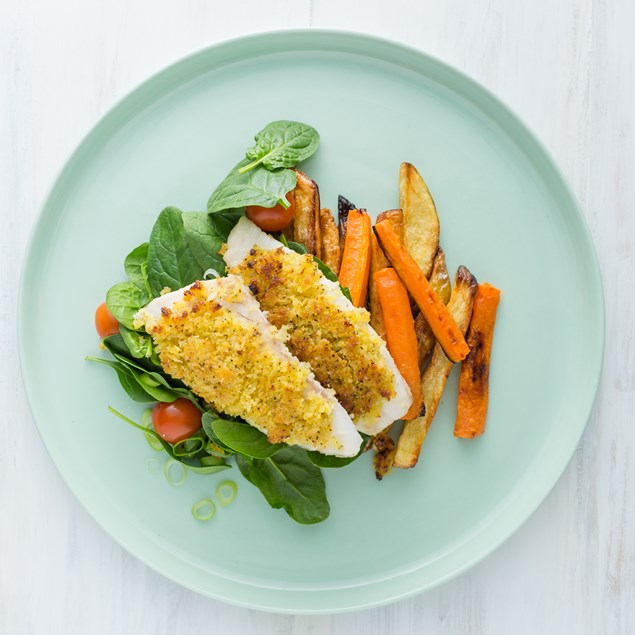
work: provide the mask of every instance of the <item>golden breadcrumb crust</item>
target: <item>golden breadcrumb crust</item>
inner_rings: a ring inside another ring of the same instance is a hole
[[[185,292],[183,300],[170,309],[162,308],[162,318],[149,328],[164,370],[172,376],[185,382],[195,393],[222,413],[243,418],[266,434],[270,442],[310,443],[321,449],[331,441],[331,426],[333,405],[326,394],[311,391],[305,395],[306,383],[311,371],[308,365],[281,354],[285,335],[269,324],[253,322],[224,306],[252,300],[240,284],[220,286],[214,300],[208,300],[206,287],[197,282]]]
[[[290,335],[286,345],[294,355],[310,364],[318,381],[324,386],[333,389],[342,406],[353,418],[366,413],[379,414],[383,401],[395,396],[393,373],[380,353],[382,341],[365,327],[369,321],[369,314],[365,309],[340,307],[322,283],[323,276],[311,256],[284,252],[282,248],[272,251],[253,247],[240,265],[233,268],[230,272],[240,275],[245,283],[256,297],[271,323],[279,328],[285,327]]]

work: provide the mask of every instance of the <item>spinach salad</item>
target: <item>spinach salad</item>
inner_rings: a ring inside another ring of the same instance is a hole
[[[287,194],[296,187],[296,172],[290,169],[316,152],[320,138],[315,129],[305,124],[289,121],[276,121],[268,125],[255,136],[255,142],[209,197],[207,211],[185,212],[169,206],[160,212],[147,241],[131,250],[123,262],[127,279],[112,286],[106,296],[106,309],[117,322],[101,341],[110,358],[87,357],[91,361],[111,367],[116,373],[121,387],[133,401],[142,404],[168,404],[188,402],[194,413],[194,431],[185,438],[171,443],[153,428],[150,422],[138,423],[111,408],[111,412],[145,434],[156,448],[164,450],[171,460],[194,472],[210,474],[236,466],[242,475],[260,491],[271,507],[284,509],[293,520],[305,524],[319,523],[327,518],[330,510],[321,469],[346,466],[362,453],[367,436],[356,457],[340,458],[280,443],[272,444],[262,432],[238,418],[224,416],[192,392],[187,386],[164,371],[150,335],[142,328],[135,328],[134,314],[167,289],[179,289],[204,278],[211,271],[220,276],[226,275],[224,261],[219,252],[233,227],[244,214],[247,206],[289,208]],[[193,512],[198,519],[212,518],[215,504],[206,500],[196,505]],[[276,234],[279,240],[294,251],[307,253],[303,245]],[[329,280],[337,280],[336,275],[322,262],[315,258],[320,269]],[[350,298],[345,287],[341,291]]]

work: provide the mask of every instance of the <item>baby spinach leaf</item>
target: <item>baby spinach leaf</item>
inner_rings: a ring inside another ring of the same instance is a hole
[[[146,358],[137,359],[129,356],[130,354],[126,348],[123,338],[119,335],[114,335],[103,339],[104,345],[118,363],[127,368],[129,378],[133,379],[154,401],[172,402],[181,397],[188,399],[201,409],[198,399],[182,382],[154,369],[159,368],[150,360]]]
[[[284,508],[291,518],[302,524],[312,524],[321,522],[329,516],[330,509],[326,496],[325,484],[321,471],[308,458],[305,451],[298,447],[286,446],[271,457],[264,459],[251,459],[247,468],[248,478],[262,493],[270,505],[275,508]],[[239,463],[239,468],[244,475],[245,461],[242,468]]]
[[[168,381],[161,373],[155,372],[147,371],[134,365],[131,360],[115,355],[116,359],[128,366],[133,376],[144,389],[150,394],[155,397],[155,401],[161,401],[170,403],[179,398],[184,398],[190,400],[199,408],[198,399],[188,388],[172,386]]]
[[[148,283],[147,270],[147,263],[148,243],[142,243],[128,254],[124,262],[124,268],[129,277],[128,281],[116,284],[107,293],[106,302],[109,310],[121,325],[130,331],[134,331],[134,314],[151,299],[151,291]],[[138,351],[138,342],[133,344],[131,335],[127,341]]]
[[[149,347],[149,352],[150,350],[149,359],[151,364],[158,368],[162,368],[160,358],[152,340],[150,338]]]
[[[109,289],[106,298],[106,302],[108,309],[118,322],[131,330],[135,330],[134,323],[134,316],[137,311],[148,302],[149,299],[146,292],[131,281],[116,284]]]
[[[235,452],[227,446],[225,446],[213,430],[213,422],[219,417],[215,412],[209,411],[204,412],[202,418],[202,426],[205,433],[213,445],[217,447],[210,448],[214,451],[218,449],[225,453],[233,454]]]
[[[345,467],[357,459],[359,455],[356,455],[352,457],[340,457],[325,455],[315,451],[307,451],[307,455],[312,464],[320,468],[336,468]]]
[[[235,452],[254,458],[259,458],[263,459],[271,456],[284,447],[284,444],[271,444],[265,435],[257,429],[249,424],[220,418],[217,418],[211,422],[212,428],[215,435],[223,445],[228,447]]]
[[[147,371],[163,372],[161,366],[153,361],[150,357],[145,357],[135,358],[121,334],[121,327],[120,334],[116,334],[105,338],[102,342],[107,350],[116,358],[119,356],[128,360],[134,359],[135,367]],[[151,339],[148,335],[148,347],[151,347]]]
[[[317,150],[320,138],[318,132],[312,127],[306,124],[292,121],[281,120],[272,122],[254,136],[256,144],[247,150],[246,157],[252,162],[240,168],[239,172],[244,173],[261,164],[268,170],[273,170],[279,168],[290,168],[313,155]]]
[[[314,260],[322,273],[328,280],[339,283],[339,280],[337,276],[328,266],[315,256],[314,255]],[[340,288],[342,292],[347,299],[352,302],[352,299],[348,287],[345,287],[340,284]]]
[[[307,451],[307,455],[312,464],[320,468],[338,468],[347,466],[358,458],[359,454],[352,457],[338,457],[329,455],[325,455],[315,451]]]
[[[236,465],[240,471],[241,474],[253,485],[254,483],[251,479],[251,465],[252,459],[247,456],[243,456],[242,454],[237,454],[235,458],[236,458]]]
[[[158,297],[162,289],[168,287],[173,290],[186,286],[201,277],[202,271],[190,249],[185,236],[182,212],[175,207],[169,207],[162,210],[152,230],[148,250],[148,279],[151,292],[153,297]]]
[[[153,396],[155,401],[170,403],[175,401],[178,398],[186,395],[181,395],[178,390],[165,386],[154,377],[155,373],[149,373],[138,370],[128,365],[130,372],[134,377],[142,388],[149,394]]]
[[[295,252],[303,255],[308,253],[306,247],[300,243],[292,241],[287,241],[283,234],[281,234],[280,238],[285,245],[290,249]]]
[[[121,324],[120,325],[119,332],[128,350],[133,357],[138,358],[145,358],[150,356],[151,350],[151,339],[149,335],[141,332],[133,331]]]
[[[252,459],[248,457],[241,455],[236,455],[235,458],[237,466],[239,470],[246,480],[253,484],[251,477],[251,473]]]
[[[317,265],[322,274],[329,280],[335,282],[339,282],[338,278],[334,272],[323,262],[314,255],[314,261]]]
[[[204,456],[199,458],[200,463],[202,467],[227,466],[228,467],[223,458],[218,456]]]
[[[144,242],[129,253],[126,257],[124,263],[124,267],[130,281],[143,290],[147,290],[148,296],[150,293],[148,282],[147,273],[148,243]]]
[[[222,276],[225,272],[225,264],[222,256],[217,253],[226,241],[230,232],[241,216],[234,214],[223,214],[219,213],[212,215],[205,212],[188,212],[182,214],[184,233],[187,244],[202,273],[211,268],[215,270]]]
[[[243,207],[250,205],[258,205],[264,207],[273,207],[279,203],[288,208],[289,204],[285,197],[288,192],[296,187],[296,174],[292,170],[286,169],[270,171],[262,166],[258,166],[254,169],[244,174],[240,174],[239,170],[248,163],[246,159],[237,164],[211,195],[208,201],[208,213],[215,213]]]

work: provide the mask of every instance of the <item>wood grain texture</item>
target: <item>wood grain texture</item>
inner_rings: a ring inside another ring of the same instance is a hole
[[[224,3],[203,0],[82,2],[71,0],[3,0],[0,7],[0,192],[3,203],[0,237],[0,395],[5,408],[0,427],[0,634],[115,633],[281,633],[305,634],[468,633],[635,633],[635,427],[632,423],[635,400],[635,183],[630,173],[635,162],[633,107],[635,103],[635,52],[632,41],[635,7],[630,0],[536,0],[529,4],[499,0],[449,0],[443,2],[324,0],[285,0]],[[276,27],[312,25],[354,29],[390,37],[429,52],[475,77],[505,100],[546,143],[580,199],[593,234],[604,277],[607,312],[607,345],[604,374],[598,401],[582,443],[560,482],[531,520],[500,549],[468,573],[427,594],[379,609],[337,616],[302,617],[271,615],[228,606],[194,594],[161,577],[127,554],[102,531],[72,497],[46,453],[27,409],[18,370],[15,315],[20,264],[36,212],[62,163],[88,129],[114,103],[148,75],[190,51],[231,36]]]

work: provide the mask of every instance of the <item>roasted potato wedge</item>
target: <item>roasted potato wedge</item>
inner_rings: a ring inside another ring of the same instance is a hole
[[[389,219],[395,231],[402,240],[404,239],[404,217],[402,209],[393,209],[382,212],[377,216],[376,223],[382,222],[384,220]]]
[[[294,191],[295,201],[295,212],[293,224],[293,240],[304,245],[308,252],[320,258],[321,254],[320,215],[320,202],[318,185],[304,173],[296,169],[297,183]]]
[[[435,256],[431,274],[429,280],[432,287],[437,294],[443,301],[447,305],[451,297],[452,287],[447,268],[445,255],[440,245]]]
[[[419,266],[426,277],[430,277],[439,242],[440,225],[434,202],[423,179],[415,167],[409,163],[402,163],[400,169],[399,184],[400,206],[403,211],[404,219],[404,243],[409,253]]]
[[[397,448],[394,459],[394,466],[400,468],[410,468],[415,466],[418,460],[421,448],[434,417],[453,364],[445,355],[440,345],[436,343],[431,359],[422,376],[422,385],[425,408],[425,412],[423,416],[406,423],[397,443]],[[457,272],[454,287],[448,307],[461,332],[465,335],[471,318],[473,303],[478,287],[477,281],[467,268],[460,266]]]
[[[434,290],[441,298],[446,305],[449,302],[451,294],[451,285],[447,269],[444,251],[439,247],[435,257],[430,278],[430,283]],[[419,365],[422,366],[424,360],[432,349],[435,343],[435,338],[423,314],[419,313],[416,317],[415,322],[415,329],[417,336]]]
[[[432,350],[436,341],[433,333],[422,313],[419,313],[415,319],[415,331],[417,339],[418,349],[418,361],[420,369],[422,369],[425,359]]]
[[[341,254],[339,232],[336,222],[330,209],[320,209],[320,216],[321,252],[321,259],[337,276],[341,261]]]

